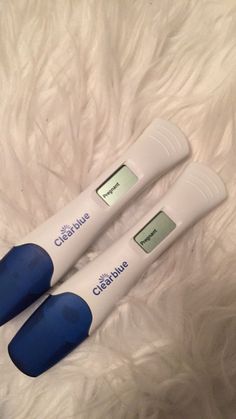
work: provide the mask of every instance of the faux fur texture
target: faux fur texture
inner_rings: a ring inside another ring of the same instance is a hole
[[[8,343],[19,327],[36,306],[31,307],[0,330],[0,417],[6,419],[236,419],[236,178],[236,153],[235,133],[236,99],[236,4],[233,0],[0,0],[0,90],[1,94],[0,117],[0,216],[1,256],[16,242],[73,198],[88,185],[135,140],[156,116],[169,119],[178,124],[190,140],[193,159],[206,162],[222,175],[229,192],[228,201],[190,231],[157,261],[96,333],[62,362],[38,379],[31,379],[20,373],[10,361],[7,352]],[[78,269],[90,261],[139,219],[167,189],[182,169],[178,167],[131,205],[103,235],[77,264]]]

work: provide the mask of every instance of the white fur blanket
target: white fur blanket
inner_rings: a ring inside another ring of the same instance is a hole
[[[113,313],[96,333],[57,366],[37,379],[26,377],[16,369],[9,359],[7,351],[8,342],[36,306],[32,307],[0,329],[0,419],[235,419],[236,415],[236,151],[235,127],[236,107],[236,2],[230,0],[0,0],[0,256],[27,233],[62,207],[88,185],[135,140],[147,125],[156,117],[169,119],[178,124],[190,140],[194,160],[204,161],[221,174],[229,190],[229,200],[192,229],[154,264],[131,292],[118,305]],[[77,269],[90,261],[139,219],[167,189],[182,169],[178,167],[132,204],[79,261]]]

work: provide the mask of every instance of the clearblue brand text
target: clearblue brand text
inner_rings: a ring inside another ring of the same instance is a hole
[[[103,292],[113,283],[113,281],[117,279],[125,270],[128,266],[128,262],[126,261],[125,260],[122,264],[117,267],[115,267],[113,271],[110,272],[110,274],[102,274],[99,278],[99,282],[93,289],[93,294],[96,296],[100,295]]]
[[[61,229],[60,235],[54,240],[54,244],[59,247],[63,245],[63,243],[64,243],[79,230],[84,227],[82,226],[89,220],[90,216],[88,213],[86,213],[81,217],[76,219],[74,223],[71,225],[64,225]]]

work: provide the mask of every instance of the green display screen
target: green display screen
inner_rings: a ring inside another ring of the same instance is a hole
[[[128,192],[131,188],[138,180],[138,178],[127,166],[123,165],[100,186],[96,191],[99,196],[110,206],[120,199],[124,194]]]
[[[135,235],[134,239],[137,244],[147,253],[149,253],[169,235],[171,231],[175,229],[176,225],[162,210],[147,224],[146,224],[144,228]]]

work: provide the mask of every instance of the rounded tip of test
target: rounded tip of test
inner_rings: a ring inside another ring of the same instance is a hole
[[[10,342],[8,350],[11,359],[18,369],[25,374],[32,377],[37,377],[53,366],[68,354],[85,339],[88,337],[89,330],[92,320],[92,315],[89,307],[86,302],[76,295],[71,293],[65,293],[48,297],[39,308],[35,311]]]

